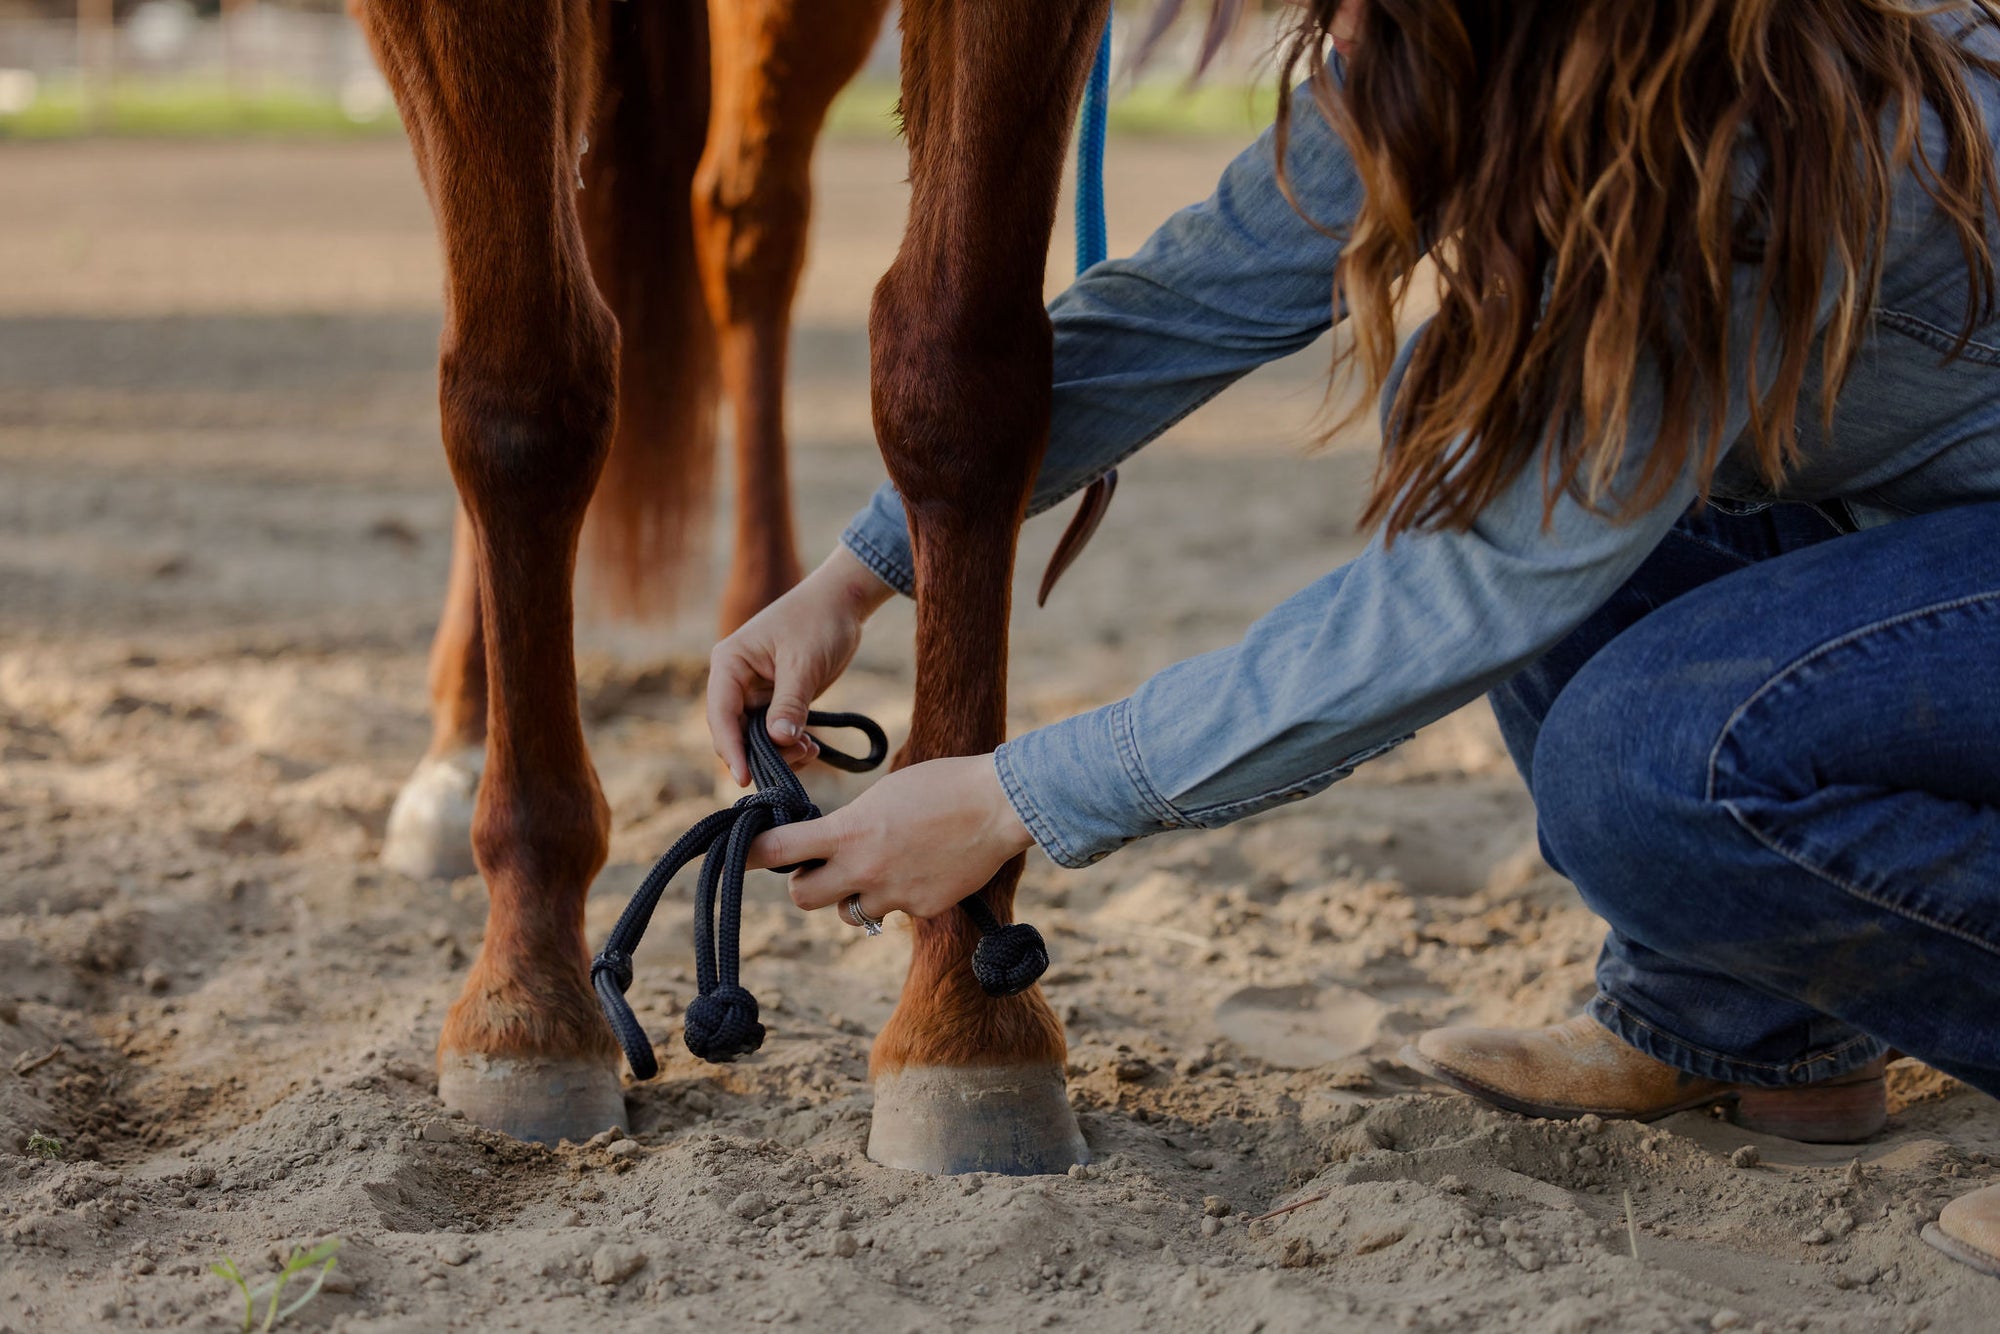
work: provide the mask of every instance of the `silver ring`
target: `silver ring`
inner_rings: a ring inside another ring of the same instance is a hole
[[[840,907],[841,917],[850,925],[858,927],[871,937],[878,936],[883,932],[883,921],[868,916],[862,908],[860,902],[860,896],[857,892],[842,900]]]

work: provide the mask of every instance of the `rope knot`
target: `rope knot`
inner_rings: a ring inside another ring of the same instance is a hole
[[[1049,967],[1049,957],[1045,941],[1037,929],[1028,923],[1014,923],[984,932],[975,949],[971,964],[975,978],[985,993],[996,998],[1018,994],[1034,984]]]
[[[806,796],[802,788],[796,792],[790,792],[774,786],[745,795],[734,802],[734,808],[739,811],[754,808],[762,808],[770,811],[779,823],[819,819],[822,813]]]
[[[712,1062],[728,1062],[757,1050],[764,1040],[765,1028],[759,1021],[759,1008],[754,996],[740,986],[724,984],[690,1002],[684,1017],[683,1036],[688,1050],[698,1058]]]
[[[594,986],[601,974],[609,975],[620,995],[628,991],[634,977],[633,962],[629,954],[608,946],[594,958],[589,973]]]

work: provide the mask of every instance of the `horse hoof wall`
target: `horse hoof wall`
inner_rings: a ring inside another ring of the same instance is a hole
[[[471,833],[476,795],[485,754],[476,748],[421,762],[400,791],[389,814],[380,861],[393,869],[419,879],[455,879],[476,873]]]
[[[1089,1152],[1067,1098],[1063,1070],[1056,1065],[906,1068],[877,1078],[868,1156],[885,1166],[934,1174],[989,1172],[1011,1175],[1058,1174],[1089,1160]]]
[[[438,1093],[447,1108],[463,1112],[470,1121],[524,1141],[555,1143],[565,1139],[580,1143],[609,1128],[627,1129],[626,1109],[616,1067],[604,1060],[487,1057],[475,1054],[447,1053],[441,1058]]]

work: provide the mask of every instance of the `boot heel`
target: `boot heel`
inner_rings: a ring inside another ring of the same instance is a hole
[[[1807,1143],[1851,1143],[1867,1139],[1881,1130],[1887,1118],[1885,1081],[1879,1073],[1850,1082],[1837,1082],[1786,1089],[1742,1087],[1730,1115],[1732,1122],[1748,1130]]]

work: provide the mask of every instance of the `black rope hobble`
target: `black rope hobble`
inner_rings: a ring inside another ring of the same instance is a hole
[[[670,848],[647,873],[591,967],[591,984],[637,1079],[650,1079],[658,1070],[651,1043],[624,997],[633,979],[632,956],[670,879],[696,858],[705,856],[697,882],[694,928],[698,995],[688,1006],[683,1021],[683,1040],[693,1056],[721,1064],[758,1050],[765,1035],[756,1000],[740,983],[740,927],[744,869],[750,843],[768,828],[820,818],[821,814],[768,735],[762,707],[745,714],[745,742],[757,791],[700,821]],[[960,904],[981,934],[971,967],[985,993],[999,998],[1025,990],[1048,968],[1048,953],[1040,933],[1027,924],[1002,925],[976,894]],[[820,743],[818,759],[836,768],[857,773],[875,769],[887,755],[887,737],[876,722],[860,714],[812,711],[807,720],[809,727],[855,729],[868,737],[869,753],[859,758]],[[773,868],[784,874],[818,863]]]
[[[1001,924],[984,901],[975,895],[962,901],[959,906],[973,922],[981,937],[972,955],[971,966],[976,980],[987,995],[998,998],[1018,994],[1034,984],[1049,967],[1049,957],[1044,939],[1036,928],[1026,923]]]

